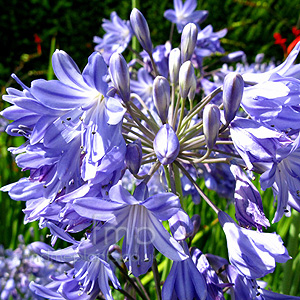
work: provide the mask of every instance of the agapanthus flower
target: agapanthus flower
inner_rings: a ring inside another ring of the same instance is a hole
[[[269,227],[270,225],[269,221],[264,214],[263,209],[262,200],[258,190],[241,169],[240,167],[232,165],[230,168],[235,177],[236,181],[236,185],[234,197],[235,199],[236,218],[241,226],[246,227],[255,227],[262,232],[262,227]]]
[[[292,296],[276,293],[264,288],[261,288],[256,280],[250,280],[243,276],[239,274],[235,267],[231,265],[226,265],[226,272],[229,282],[233,284],[232,289],[231,287],[230,292],[233,297],[249,300],[299,300],[300,297]]]
[[[174,11],[173,9],[169,9],[164,12],[164,17],[177,25],[177,29],[180,34],[182,30],[185,25],[191,22],[196,23],[202,23],[206,18],[209,12],[204,10],[200,11],[195,10],[197,6],[197,1],[195,0],[186,0],[183,5],[182,0],[174,0]]]
[[[236,267],[239,273],[249,279],[255,279],[260,278],[274,271],[276,264],[276,262],[283,263],[291,258],[283,244],[281,237],[275,233],[264,233],[262,232],[249,230],[238,226],[230,216],[224,212],[220,211],[218,214],[219,221],[222,226],[226,236],[230,263]]]
[[[283,77],[276,73],[271,75],[268,81],[259,83],[251,87],[247,87],[242,101],[242,106],[247,113],[255,120],[269,125],[279,130],[288,132],[292,130],[300,130],[299,121],[299,112],[298,110],[300,95],[299,96],[300,80],[290,77]]]
[[[260,180],[262,188],[265,189],[273,185],[274,198],[277,198],[277,207],[273,222],[279,221],[284,214],[289,212],[289,207],[290,205],[299,211],[300,209],[300,191],[300,184],[298,172],[299,168],[299,159],[300,147],[299,149],[300,136],[298,136],[296,140],[292,143],[286,147],[282,147],[277,149],[276,154],[276,158],[268,170],[262,174]]]
[[[93,255],[86,259],[81,258],[76,252],[74,247],[70,247],[55,251],[53,249],[49,251],[42,250],[43,255],[55,261],[62,262],[67,262],[75,266],[70,268],[61,275],[51,277],[52,282],[44,286],[31,281],[29,286],[32,292],[41,297],[54,300],[59,299],[79,299],[91,300],[96,299],[101,291],[106,300],[113,300],[108,280],[110,280],[116,289],[120,289],[121,287],[109,264],[105,260],[105,255],[99,256]]]
[[[31,90],[32,94],[41,102],[48,107],[59,109],[66,112],[71,111],[67,120],[82,120],[82,124],[80,129],[82,133],[82,150],[85,154],[82,162],[81,175],[84,180],[88,180],[94,178],[102,158],[110,152],[121,151],[125,156],[125,143],[121,134],[121,123],[125,110],[118,99],[107,97],[108,85],[105,79],[107,72],[107,67],[101,55],[96,52],[89,57],[89,61],[82,74],[72,59],[64,51],[56,51],[53,56],[53,69],[59,81],[50,81],[38,80],[33,82]],[[59,123],[66,124],[59,119],[56,126],[51,127],[52,131],[47,132],[50,136],[62,138],[61,134],[65,128]],[[72,132],[70,127],[63,137],[68,138]]]
[[[187,259],[183,261],[174,261],[172,267],[168,276],[163,286],[162,291],[162,299],[165,300],[171,299],[188,300],[202,300],[207,299],[207,288],[206,283],[204,277],[201,273],[197,268],[190,254]],[[189,254],[187,244],[183,241],[183,246],[187,254]]]
[[[191,253],[192,258],[194,263],[197,267],[197,268],[206,280],[207,291],[207,295],[206,300],[212,300],[214,299],[223,300],[225,299],[223,295],[223,288],[232,286],[230,285],[232,284],[224,283],[223,283],[217,275],[217,274],[214,270],[210,265],[206,257],[200,250],[196,248],[192,248]]]
[[[224,53],[224,49],[221,47],[219,39],[223,37],[227,34],[227,29],[224,29],[217,32],[213,32],[213,28],[212,25],[208,25],[203,29],[198,32],[197,41],[196,43],[195,54],[198,60],[202,57],[205,57],[217,52]]]
[[[171,45],[168,41],[163,45],[159,45],[154,48],[152,53],[153,59],[156,65],[158,72],[160,75],[166,77],[164,78],[168,78],[168,59],[171,49]],[[146,68],[149,73],[153,71],[153,67],[148,52],[144,51],[139,54],[143,57],[143,60]]]
[[[133,34],[131,26],[129,21],[122,20],[117,14],[116,12],[112,12],[110,16],[110,20],[104,19],[102,26],[106,32],[102,38],[95,36],[93,41],[98,44],[95,46],[95,50],[101,52],[107,63],[109,62],[109,58],[114,52],[121,53],[126,49],[128,45],[131,40]]]
[[[137,73],[136,75],[136,79],[131,79],[130,82],[131,89],[132,93],[135,93],[141,97],[143,101],[147,104],[150,110],[154,109],[154,104],[152,100],[153,92],[153,83],[154,79],[150,73],[144,68],[140,68]]]
[[[82,216],[96,220],[106,221],[104,224],[94,228],[87,239],[80,244],[79,249],[79,254],[83,255],[96,254],[104,248],[115,243],[124,236],[122,251],[124,260],[128,268],[129,272],[136,276],[143,274],[151,267],[154,253],[154,247],[160,252],[174,261],[187,259],[187,257],[180,245],[170,235],[163,226],[161,221],[169,219],[181,209],[179,198],[171,193],[161,193],[148,197],[147,186],[142,182],[135,190],[134,194],[132,195],[120,185],[116,185],[111,188],[109,192],[110,201],[105,200],[93,197],[77,199],[74,203],[75,210]]]

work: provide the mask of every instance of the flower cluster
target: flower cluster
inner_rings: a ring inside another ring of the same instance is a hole
[[[52,280],[48,276],[57,276],[59,275],[69,268],[64,264],[54,262],[39,256],[35,252],[35,248],[40,246],[43,243],[37,242],[26,247],[20,235],[20,245],[14,250],[8,249],[4,249],[2,245],[0,247],[0,256],[1,260],[0,267],[0,298],[4,300],[13,299],[19,300],[28,299],[36,295],[28,288],[31,280],[35,280],[38,284],[43,285],[49,284]]]
[[[56,50],[52,58],[53,69],[57,79],[49,81],[39,79],[26,86],[13,74],[22,89],[8,88],[4,100],[13,105],[2,111],[2,116],[12,121],[5,131],[12,136],[24,136],[26,142],[19,147],[9,149],[16,157],[16,162],[19,167],[30,172],[29,176],[1,188],[13,199],[26,202],[25,223],[39,220],[41,228],[47,227],[51,233],[51,247],[40,242],[32,246],[41,256],[55,262],[67,264],[69,270],[53,278],[50,284],[31,283],[30,288],[36,295],[49,299],[95,299],[100,295],[106,299],[114,299],[110,285],[131,299],[130,294],[121,285],[116,276],[120,270],[144,300],[143,290],[131,278],[146,274],[151,267],[154,273],[158,273],[155,256],[157,252],[174,262],[162,289],[157,279],[157,290],[162,299],[224,299],[224,293],[229,290],[233,299],[288,299],[284,296],[260,288],[255,281],[274,271],[277,262],[283,263],[291,259],[279,235],[262,231],[271,225],[264,213],[262,200],[257,189],[251,181],[251,171],[259,174],[262,189],[272,187],[277,205],[273,222],[277,222],[292,209],[300,211],[299,137],[300,65],[293,65],[300,49],[300,43],[294,48],[285,62],[264,72],[259,67],[223,68],[209,73],[203,66],[204,59],[216,53],[225,53],[219,41],[226,33],[225,29],[215,33],[210,25],[201,30],[199,25],[207,16],[207,11],[196,11],[196,0],[174,0],[174,10],[166,10],[165,17],[176,25],[181,37],[180,48],[173,48],[171,41],[153,48],[150,32],[146,19],[138,9],[132,9],[129,21],[121,20],[114,11],[110,20],[103,20],[106,33],[103,38],[94,38],[98,44],[82,73],[70,56],[62,50]],[[209,254],[205,255],[197,248],[188,248],[199,228],[199,215],[190,216],[186,208],[187,194],[191,195],[195,203],[205,201],[217,215],[227,239],[229,261]],[[206,186],[235,204],[237,223],[204,193],[196,182],[199,177],[204,178]],[[122,54],[134,34],[144,50],[137,59],[127,63]],[[236,61],[244,55],[240,51],[223,57],[224,62]],[[57,250],[53,248],[58,238],[71,244],[67,248]],[[80,236],[80,241],[74,238],[73,233]]]

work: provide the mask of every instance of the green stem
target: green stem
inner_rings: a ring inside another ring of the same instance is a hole
[[[184,111],[186,99],[187,98],[183,98],[181,103],[181,107],[179,120],[176,134],[178,135],[179,131],[180,133],[182,121],[184,116]],[[182,127],[185,125],[184,123]]]
[[[209,103],[216,95],[222,91],[223,88],[224,87],[220,86],[207,96],[206,97],[202,99],[202,101],[197,104],[185,117],[183,121],[183,126],[190,120],[205,107],[205,105]]]
[[[187,176],[187,177],[194,186],[199,194],[205,201],[215,212],[217,215],[220,210],[206,195],[202,190],[191,176],[187,171],[181,164],[176,161],[174,163],[180,168],[183,173],[183,174]]]
[[[132,38],[132,59],[136,59],[137,58],[137,54],[135,53],[139,53],[139,44],[137,39],[135,35]],[[132,0],[132,9],[135,8],[139,9],[139,0]]]
[[[157,262],[155,258],[153,259],[152,270],[153,274],[155,283],[157,298],[159,300],[163,299],[162,298],[161,295],[160,278],[158,270]]]

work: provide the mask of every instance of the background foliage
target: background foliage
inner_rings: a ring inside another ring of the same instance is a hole
[[[111,11],[116,11],[121,18],[128,20],[131,9],[131,1],[125,0],[116,1],[110,0],[101,1],[97,0],[0,0],[0,30],[1,34],[0,79],[1,90],[3,94],[7,86],[19,87],[10,80],[10,73],[15,72],[28,86],[33,79],[40,78],[47,78],[50,52],[55,48],[62,49],[72,56],[81,69],[86,65],[87,58],[92,51],[94,46],[92,41],[95,34],[101,36],[105,33],[101,27],[103,17],[109,20]],[[198,9],[204,9],[210,11],[207,19],[201,26],[212,24],[215,32],[228,27],[228,33],[221,42],[227,52],[242,50],[247,54],[248,61],[252,62],[257,53],[265,53],[267,60],[283,61],[283,52],[279,45],[274,45],[273,33],[278,32],[287,39],[287,44],[293,41],[292,27],[300,24],[299,16],[300,6],[299,0],[279,0],[259,1],[233,0],[229,1],[219,0],[198,0]],[[292,218],[284,218],[277,224],[271,226],[270,232],[276,231],[281,235],[294,259],[290,262],[291,266],[277,268],[275,275],[266,278],[272,288],[276,291],[299,295],[300,272],[299,239],[299,216]],[[0,243],[6,248],[15,248],[18,242],[18,235],[23,233],[26,244],[46,235],[46,230],[38,230],[38,224],[33,223],[24,225],[22,209],[24,203],[11,200],[6,193],[0,193]],[[192,205],[188,208],[189,214],[196,213],[201,215],[203,225],[195,240],[196,245],[204,252],[213,252],[226,257],[227,251],[224,245],[224,235],[214,215],[204,203],[199,206]],[[153,0],[140,3],[140,9],[146,18],[150,28],[153,44],[156,45],[167,40],[171,26],[170,22],[163,18],[163,12],[169,8],[173,8],[173,1],[167,0]],[[0,186],[16,181],[26,175],[20,172],[13,159],[6,149],[11,146],[17,146],[23,143],[22,138],[13,138],[4,133],[0,133]],[[270,189],[263,194],[266,215],[272,219],[274,212],[272,193]],[[38,34],[42,41],[42,52],[40,56],[32,55],[38,50],[34,40],[34,34]],[[216,201],[223,201],[225,207],[226,201],[217,197],[212,191],[207,191],[210,197]],[[179,41],[179,34],[174,35],[174,47]],[[3,109],[6,104],[2,102],[0,108]],[[145,276],[144,282],[151,282]],[[55,43],[51,49],[51,41]]]

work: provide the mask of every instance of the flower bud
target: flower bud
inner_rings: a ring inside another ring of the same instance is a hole
[[[179,74],[179,70],[181,63],[181,55],[180,50],[179,48],[176,48],[172,49],[169,55],[169,70],[170,82],[174,84],[176,84],[178,80]]]
[[[126,150],[125,161],[128,168],[131,173],[134,174],[134,175],[138,173],[141,165],[142,159],[142,149],[141,142],[139,139],[127,145]]]
[[[196,44],[198,31],[196,25],[193,23],[188,23],[184,28],[181,37],[181,62],[183,63],[188,60],[190,60],[195,48]]]
[[[228,125],[234,118],[240,106],[244,88],[244,82],[242,76],[239,74],[233,72],[226,75],[224,80],[223,87],[223,98],[224,112],[224,116],[226,121],[226,125]]]
[[[194,68],[191,62],[192,61],[187,61],[181,65],[179,72],[179,81],[180,95],[182,98],[186,98],[191,88],[194,84],[195,80]]]
[[[146,20],[143,15],[138,9],[134,8],[131,13],[130,16],[130,22],[133,30],[139,42],[145,51],[149,53],[152,53],[152,41],[151,41],[149,28]]]
[[[191,79],[191,86],[188,93],[188,97],[190,101],[194,100],[195,95],[196,91],[197,84],[196,79],[196,78],[194,75]]]
[[[204,109],[203,114],[203,131],[208,149],[212,149],[215,143],[219,133],[220,121],[220,112],[219,107],[213,104],[207,104]]]
[[[162,76],[157,76],[154,81],[153,86],[153,97],[155,106],[158,112],[158,114],[162,122],[162,123],[166,123],[167,117],[168,117],[168,113],[170,102],[170,86],[168,80]]]
[[[158,159],[162,164],[162,165],[166,165],[172,163],[176,158],[179,152],[180,148],[179,140],[178,139],[172,127],[168,124],[164,124],[160,129],[157,134],[153,142],[153,147],[156,155]]]
[[[130,99],[130,77],[128,68],[127,63],[122,55],[116,52],[111,56],[109,63],[110,76],[114,86],[118,92],[120,96],[124,102],[128,102]]]

